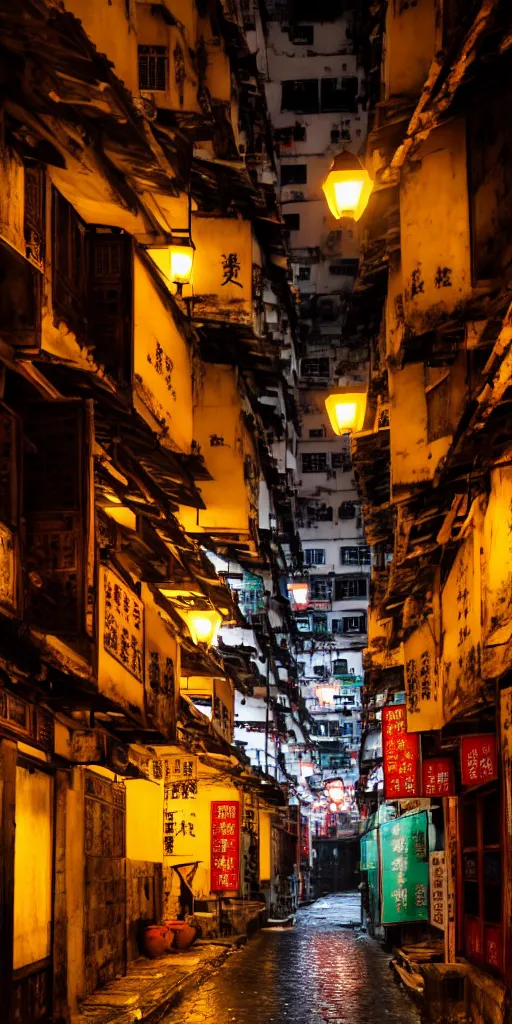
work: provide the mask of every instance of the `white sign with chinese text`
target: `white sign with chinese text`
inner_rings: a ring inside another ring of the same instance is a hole
[[[430,923],[436,927],[444,931],[446,927],[447,911],[447,882],[445,858],[445,851],[437,851],[429,853],[429,877],[430,899]]]

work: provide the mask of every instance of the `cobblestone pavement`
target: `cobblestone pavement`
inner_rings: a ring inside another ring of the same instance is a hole
[[[265,930],[239,951],[233,954],[218,972],[165,1018],[165,1024],[419,1024],[418,1011],[396,984],[388,964],[389,959],[377,943],[355,928],[342,927],[342,923],[359,917],[358,899],[348,894],[325,897],[299,912],[296,929],[279,931]]]

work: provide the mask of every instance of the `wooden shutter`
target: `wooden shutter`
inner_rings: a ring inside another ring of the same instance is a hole
[[[53,247],[52,292],[54,312],[57,319],[62,318],[81,341],[86,341],[86,309],[85,305],[86,265],[85,237],[86,226],[69,202],[54,188],[53,193]]]
[[[89,406],[83,401],[39,402],[28,409],[24,424],[27,446],[24,464],[24,508],[26,523],[25,563],[27,594],[27,619],[36,627],[55,634],[81,634],[85,626],[87,579],[87,539],[90,503],[92,499],[92,452],[90,440]]]
[[[131,377],[132,292],[132,253],[130,236],[90,232],[89,238],[89,300],[88,304],[89,334],[89,344],[93,346],[95,358],[117,382],[129,384]]]

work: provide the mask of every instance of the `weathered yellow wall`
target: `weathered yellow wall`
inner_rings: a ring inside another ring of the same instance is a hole
[[[201,451],[213,480],[201,482],[200,486],[203,499],[207,507],[196,514],[195,510],[180,508],[180,518],[187,531],[200,532],[203,528],[236,532],[247,532],[249,527],[249,505],[247,485],[244,476],[244,456],[251,453],[254,458],[254,448],[241,419],[241,403],[238,386],[238,371],[233,367],[207,364],[205,368],[204,385],[200,399],[194,413],[194,438],[201,444]],[[224,438],[224,445],[210,445],[211,434]]]
[[[483,689],[481,670],[481,642],[482,638],[481,609],[482,580],[481,576],[480,549],[482,540],[483,514],[482,499],[476,499],[473,504],[467,529],[467,535],[460,545],[452,567],[441,592],[442,639],[441,656],[444,712],[446,721],[476,708]]]
[[[432,131],[415,156],[403,169],[400,193],[401,246],[405,320],[412,328],[428,328],[435,319],[450,314],[456,305],[471,296],[471,272],[465,124],[461,118]]]
[[[193,411],[192,406],[192,369],[188,344],[178,329],[172,315],[165,306],[151,275],[137,255],[134,262],[134,360],[135,390],[138,410],[157,432],[162,426],[168,430],[167,442],[176,450],[189,454],[192,438]]]
[[[133,93],[138,90],[137,38],[126,14],[126,0],[111,0],[107,3],[88,0],[66,0],[66,8],[79,18],[87,34],[96,46],[100,53],[105,53],[114,64],[115,73]]]
[[[384,65],[385,95],[387,99],[403,94],[415,97],[419,95],[435,53],[436,10],[432,0],[418,0],[413,4],[403,5],[404,9],[399,12],[400,3],[388,3],[385,31],[385,50]]]
[[[192,234],[196,248],[193,270],[193,284],[194,300],[191,308],[192,316],[199,319],[203,316],[219,320],[230,320],[242,322],[253,322],[252,294],[253,239],[251,221],[233,217],[208,217],[196,215],[192,219]],[[238,264],[236,272],[231,275],[225,273],[225,257],[236,256]]]
[[[126,857],[133,860],[144,861],[161,862],[163,855],[163,785],[141,779],[126,779]]]
[[[34,963],[49,956],[51,952],[52,889],[52,796],[53,780],[51,776],[39,771],[30,772],[27,768],[18,765],[16,769],[16,817],[14,891],[14,969]]]
[[[425,390],[425,369],[423,363],[413,363],[405,365],[401,370],[389,372],[390,419],[392,494],[411,486],[432,478],[438,465],[439,460],[448,448],[450,440],[449,434],[429,443],[427,429],[427,404]]]
[[[260,808],[259,817],[259,874],[260,882],[270,881],[272,876],[271,851],[271,812]]]
[[[200,861],[193,883],[195,898],[210,898],[210,860],[211,814],[211,801],[223,800],[240,802],[240,792],[228,780],[224,780],[219,772],[204,766],[198,765],[198,790],[196,799],[183,799],[173,800],[171,809],[175,812],[177,821],[184,820],[187,824],[192,822],[195,835],[179,836],[175,841],[175,852],[173,856],[166,856],[164,862],[168,865],[196,860]]]
[[[512,469],[506,465],[491,472],[491,488],[484,521],[481,552],[482,586],[482,612],[483,674],[487,677],[495,677],[512,668],[512,536],[510,526],[510,513],[512,506]]]

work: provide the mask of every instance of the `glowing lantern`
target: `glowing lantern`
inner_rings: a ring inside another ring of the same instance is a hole
[[[194,248],[191,241],[185,244],[173,244],[170,248],[170,280],[175,284],[182,286],[190,283],[191,279],[194,254]]]
[[[298,609],[305,609],[308,605],[309,591],[307,582],[304,581],[300,582],[296,582],[288,583],[287,588],[295,606]]]
[[[366,409],[366,385],[352,385],[348,387],[339,388],[337,392],[329,396],[325,401],[326,408],[332,428],[337,435],[360,431],[363,426]]]
[[[341,803],[344,798],[344,791],[342,787],[338,785],[336,785],[329,788],[329,796],[336,804]]]
[[[366,208],[373,187],[373,183],[367,171],[355,155],[347,151],[343,151],[335,157],[322,187],[330,210],[335,218],[349,217],[358,221]]]
[[[218,611],[214,610],[192,609],[194,610],[180,610],[180,613],[185,620],[189,629],[194,644],[205,643],[208,647],[215,643],[222,620],[222,616]]]
[[[329,808],[332,813],[336,813],[338,809],[336,803],[335,804],[334,802],[329,805]]]

